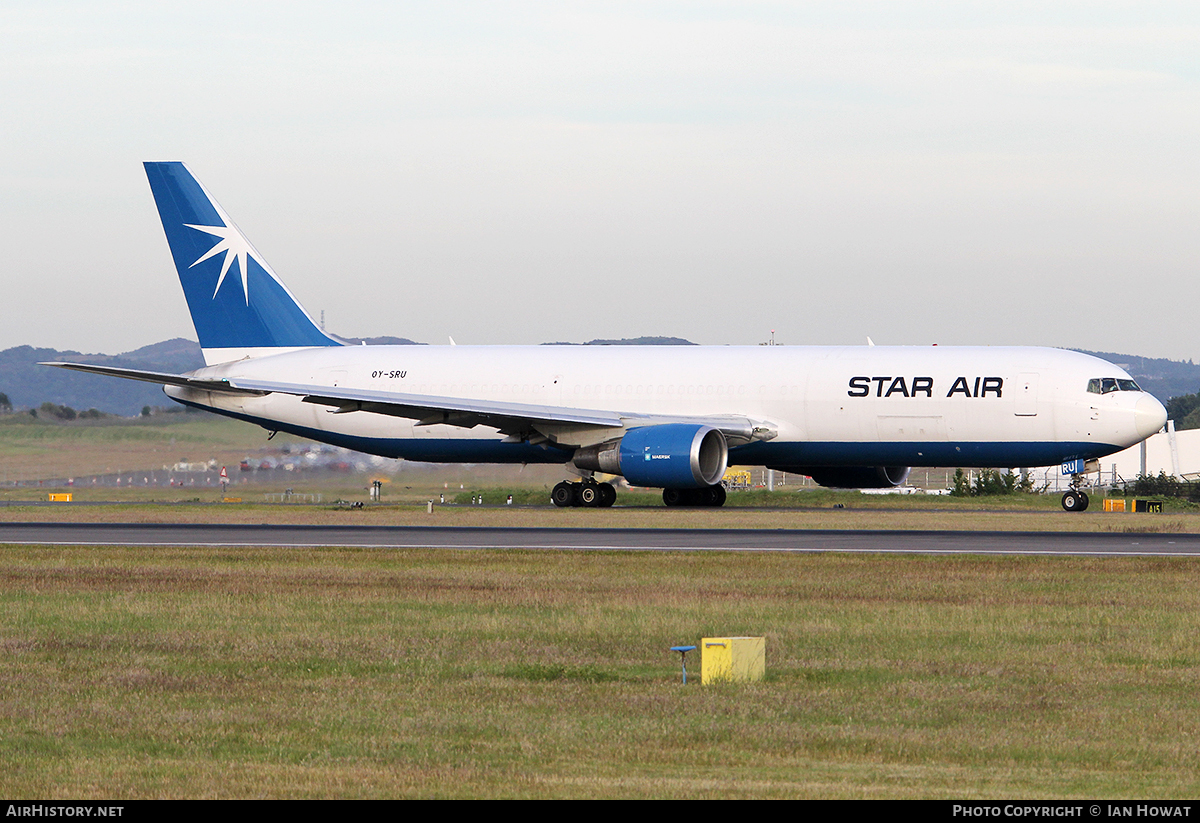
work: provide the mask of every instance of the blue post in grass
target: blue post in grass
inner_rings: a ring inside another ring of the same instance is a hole
[[[691,644],[690,646],[679,646],[671,647],[670,651],[676,651],[681,654],[682,674],[682,681],[685,686],[687,682],[686,659],[686,653],[693,650],[697,647]]]

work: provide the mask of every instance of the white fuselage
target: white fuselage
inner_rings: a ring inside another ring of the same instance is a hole
[[[1161,404],[1143,391],[1088,392],[1089,379],[1129,377],[1122,369],[1096,358],[1067,350],[1018,347],[862,347],[538,346],[506,347],[361,346],[305,349],[207,367],[194,373],[197,377],[270,380],[285,383],[618,412],[631,415],[737,415],[768,425],[776,434],[772,439],[732,448],[731,464],[785,466],[1049,466],[1069,458],[1096,458],[1125,448],[1156,432],[1164,420]],[[577,445],[566,436],[538,444],[502,442],[501,433],[483,426],[418,425],[416,420],[366,412],[336,414],[292,395],[235,396],[168,385],[166,392],[175,399],[279,429],[377,454],[438,462],[566,462]]]

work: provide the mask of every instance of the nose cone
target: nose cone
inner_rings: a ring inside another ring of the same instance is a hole
[[[1140,439],[1144,439],[1159,431],[1165,425],[1167,418],[1167,412],[1162,403],[1152,396],[1144,394],[1138,401],[1135,407],[1134,414],[1135,427]]]

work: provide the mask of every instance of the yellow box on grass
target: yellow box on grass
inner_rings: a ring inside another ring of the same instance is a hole
[[[718,638],[703,638],[701,642],[701,684],[735,681],[753,681],[762,679],[765,674],[765,637],[720,637]]]

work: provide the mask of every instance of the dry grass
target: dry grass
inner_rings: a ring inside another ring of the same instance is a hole
[[[47,422],[20,415],[0,416],[0,483],[131,471],[155,470],[179,461],[202,462],[212,459],[235,465],[246,454],[263,446],[267,435],[257,426],[204,414],[169,414],[147,420],[114,419],[101,421]],[[279,442],[288,441],[287,436],[281,434]]]
[[[81,549],[8,547],[0,564],[0,792],[9,797],[1135,797],[1191,797],[1200,789],[1199,603],[1195,562],[1170,560],[643,554],[245,549]],[[767,636],[769,679],[753,686],[682,687],[670,645],[733,632]]]
[[[616,528],[946,530],[1013,531],[1157,532],[1186,533],[1200,532],[1200,512],[1173,512],[1165,514],[1106,513],[1099,511],[1069,514],[1058,510],[956,510],[821,509],[803,510],[692,509],[668,510],[661,507],[629,508],[618,507],[609,510],[451,506],[436,506],[431,516],[423,506],[369,505],[358,511],[330,504],[312,505],[194,503],[195,493],[181,493],[189,502],[158,504],[84,505],[79,503],[22,505],[12,502],[0,507],[0,522],[36,521],[41,522],[244,523],[339,525],[427,525],[477,527]],[[209,501],[219,500],[219,493],[206,493]],[[87,497],[77,492],[77,501]]]

